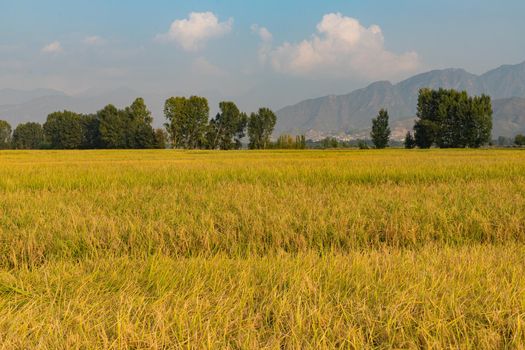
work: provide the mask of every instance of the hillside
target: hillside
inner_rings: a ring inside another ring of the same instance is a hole
[[[164,120],[163,110],[165,101],[170,96],[182,95],[180,92],[176,92],[161,94],[146,94],[127,88],[120,88],[106,91],[90,91],[77,95],[69,95],[55,90],[41,89],[26,91],[10,89],[0,89],[0,119],[6,120],[13,126],[30,121],[44,123],[48,114],[56,111],[69,110],[81,113],[94,113],[108,104],[112,104],[120,108],[130,105],[134,99],[140,96],[144,98],[148,107],[151,111],[154,119],[154,127],[162,127]],[[211,116],[216,112],[218,102],[227,98],[215,92],[203,92],[198,95],[207,96],[210,106]]]
[[[305,133],[309,138],[318,139],[329,135],[343,138],[367,137],[371,119],[382,108],[388,108],[394,129],[393,138],[398,139],[402,138],[410,126],[416,112],[418,90],[423,87],[436,88],[442,87],[466,90],[471,94],[488,94],[493,97],[494,117],[493,135],[511,137],[518,133],[525,133],[525,62],[517,65],[505,65],[478,76],[461,69],[452,69],[436,70],[417,75],[396,84],[385,81],[379,81],[345,95],[333,95],[306,100],[277,111],[278,119],[275,134],[288,133],[296,134]],[[52,112],[66,109],[84,113],[93,113],[110,103],[120,107],[128,105],[138,96],[143,96],[153,113],[155,126],[161,127],[163,120],[163,104],[168,95],[145,95],[130,89],[123,88],[109,91],[97,91],[74,96],[67,95],[59,91],[48,89],[39,89],[28,91],[22,91],[11,89],[0,89],[0,118],[8,121],[14,126],[22,122],[33,121],[44,122],[47,115]],[[226,97],[212,93],[208,94],[212,116],[218,102]],[[243,105],[243,101],[237,101],[239,105]]]
[[[513,136],[518,133],[525,134],[525,98],[514,97],[507,99],[501,99],[493,101],[493,109],[494,113],[493,122],[493,129],[497,132],[493,132],[494,135],[503,136]]]
[[[373,83],[365,88],[354,91],[346,95],[334,96],[327,96],[303,101],[295,105],[286,107],[278,111],[278,122],[275,133],[305,133],[319,137],[326,135],[337,135],[343,133],[354,135],[362,134],[369,128],[371,118],[375,116],[380,108],[388,108],[392,122],[405,120],[414,117],[416,112],[418,90],[425,87],[432,88],[451,88],[461,90],[465,90],[474,95],[487,94],[494,98],[494,126],[493,135],[498,136],[512,136],[525,128],[525,108],[520,108],[521,104],[519,97],[525,97],[525,62],[517,65],[503,66],[479,76],[460,69],[435,70],[417,75],[394,85],[386,81]]]

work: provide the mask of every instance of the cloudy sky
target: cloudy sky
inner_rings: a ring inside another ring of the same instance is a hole
[[[131,0],[0,0],[0,88],[32,89],[41,87],[57,89],[70,94],[90,93],[125,87],[147,94],[207,94],[237,99],[241,106],[268,105],[275,108],[307,98],[325,94],[346,93],[376,80],[398,81],[419,72],[437,68],[458,67],[477,73],[505,64],[519,63],[525,60],[525,20],[525,1],[521,0],[382,0],[328,0],[322,1],[300,0],[225,0],[221,1]]]

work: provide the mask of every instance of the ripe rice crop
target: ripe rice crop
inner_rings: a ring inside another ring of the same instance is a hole
[[[198,348],[524,348],[525,336],[525,151],[511,150],[234,151],[230,152],[154,150],[150,151],[0,151],[0,348]]]

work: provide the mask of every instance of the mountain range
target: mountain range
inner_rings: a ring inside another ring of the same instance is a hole
[[[343,139],[368,138],[371,121],[382,107],[388,109],[391,121],[392,138],[400,140],[413,125],[416,112],[418,90],[423,87],[434,88],[452,88],[466,91],[473,95],[488,94],[493,98],[494,121],[493,134],[495,138],[499,136],[512,137],[518,133],[525,133],[525,62],[515,65],[505,65],[481,75],[472,74],[462,69],[452,69],[436,70],[414,76],[396,84],[385,81],[374,82],[367,87],[344,95],[332,95],[306,100],[276,111],[278,118],[274,136],[284,133],[297,134],[306,134],[307,138],[316,140],[330,135]],[[11,89],[0,89],[0,118],[8,121],[14,126],[22,122],[33,121],[43,123],[49,113],[66,109],[81,113],[93,113],[110,103],[120,107],[129,106],[135,97],[142,96],[152,111],[155,126],[160,127],[163,122],[163,107],[166,97],[180,95],[176,92],[169,94],[142,94],[127,87],[108,91],[93,90],[77,95],[68,95],[60,91],[49,89],[37,89],[29,91],[23,91]],[[230,99],[217,92],[208,92],[204,95],[208,97],[213,116],[216,111],[216,107],[221,100]],[[237,102],[241,108],[251,104],[242,100]]]
[[[387,108],[391,120],[394,139],[402,139],[407,130],[411,128],[416,113],[418,92],[420,88],[443,88],[465,90],[472,95],[488,94],[493,98],[493,137],[503,136],[511,137],[518,133],[525,133],[525,62],[515,65],[505,65],[481,75],[472,74],[462,69],[453,69],[435,70],[417,75],[396,84],[385,81],[374,82],[365,88],[357,90],[345,95],[332,95],[303,101],[277,111],[278,121],[276,128],[276,133],[306,134],[308,138],[319,139],[328,136],[343,138],[355,138],[367,135],[371,122],[381,108]]]
[[[93,113],[101,109],[108,104],[113,104],[120,108],[131,104],[134,98],[142,95],[134,90],[124,88],[107,91],[88,91],[79,95],[68,95],[59,91],[47,89],[39,89],[28,91],[9,89],[0,89],[0,119],[7,120],[11,125],[16,126],[17,124],[30,121],[43,123],[46,119],[47,115],[55,111],[65,110],[69,110],[81,113]],[[150,104],[160,110],[155,112],[160,113],[164,102],[161,97],[153,96],[148,96]]]

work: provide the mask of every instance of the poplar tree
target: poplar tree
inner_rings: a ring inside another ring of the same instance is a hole
[[[235,103],[226,101],[219,104],[220,112],[210,121],[207,136],[207,146],[211,149],[220,149],[224,150],[237,149],[241,148],[241,139],[245,136],[245,132],[247,123],[247,115],[239,110]]]
[[[372,141],[377,149],[382,149],[387,147],[389,140],[391,132],[389,125],[389,118],[387,110],[381,109],[378,114],[376,118],[372,119],[372,129],[371,134]]]
[[[203,97],[191,96],[190,98],[182,97],[172,97],[165,101],[164,113],[167,120],[166,127],[171,139],[174,148],[179,148],[192,149],[203,148],[206,144],[206,133],[208,130],[209,108],[207,99]]]
[[[269,148],[270,144],[270,138],[275,126],[277,118],[273,111],[268,108],[260,108],[257,113],[252,113],[249,119],[248,124],[249,148],[252,149],[264,149]]]
[[[7,121],[1,120],[0,121],[0,149],[6,149],[10,148],[11,144],[11,138],[12,130],[11,126]]]

